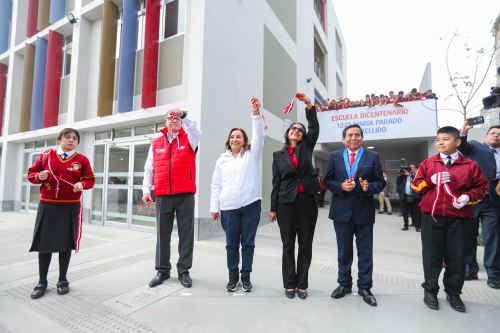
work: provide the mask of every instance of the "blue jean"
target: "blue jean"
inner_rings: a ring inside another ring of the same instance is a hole
[[[500,280],[500,236],[499,209],[495,207],[486,199],[473,207],[474,215],[469,222],[468,242],[466,256],[466,274],[478,273],[479,269],[476,257],[477,241],[479,222],[481,220],[482,229],[482,233],[484,244],[484,257],[483,261],[488,278],[492,280]]]
[[[255,239],[257,228],[259,224],[261,211],[261,200],[258,200],[246,206],[238,209],[221,211],[221,224],[226,236],[227,262],[229,273],[238,273],[239,269],[239,259],[240,255],[239,250],[241,243],[241,249],[242,265],[241,272],[251,272],[253,260],[255,244]]]

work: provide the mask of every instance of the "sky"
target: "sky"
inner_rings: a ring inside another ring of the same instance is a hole
[[[460,109],[460,105],[455,97],[446,97],[453,92],[449,82],[446,64],[446,50],[456,30],[458,34],[453,40],[449,55],[451,72],[471,73],[474,65],[471,61],[474,57],[466,58],[465,43],[474,51],[485,47],[490,54],[493,47],[492,27],[494,21],[500,12],[500,2],[496,0],[461,1],[443,0],[398,1],[392,0],[331,0],[335,9],[345,43],[347,61],[347,96],[351,99],[362,99],[366,93],[387,94],[390,90],[407,92],[414,87],[419,88],[426,64],[430,61],[432,70],[432,89],[438,96],[438,109],[442,109],[438,114],[439,126],[448,125],[459,127],[463,124],[463,116],[457,112],[443,109]],[[471,104],[472,108],[470,116],[478,116],[482,106],[482,98],[489,95],[491,86],[496,86],[496,66],[494,62],[484,83]],[[486,58],[482,64],[488,63]]]

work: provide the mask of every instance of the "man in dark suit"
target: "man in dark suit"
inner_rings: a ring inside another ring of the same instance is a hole
[[[421,229],[421,212],[419,207],[420,195],[413,190],[410,185],[414,178],[417,170],[417,168],[412,163],[408,169],[404,167],[399,171],[399,174],[396,180],[396,187],[398,195],[400,199],[401,211],[404,221],[404,226],[401,230],[405,231],[409,230],[409,216],[411,216],[412,224],[419,233]]]
[[[468,141],[467,136],[468,132],[471,127],[466,120],[460,133],[462,142],[458,149],[463,154],[477,163],[488,181],[488,195],[479,203],[473,206],[474,215],[469,224],[470,230],[467,234],[469,238],[467,242],[466,257],[466,269],[465,280],[477,280],[479,268],[476,257],[477,241],[478,229],[480,220],[482,225],[482,233],[484,244],[484,257],[483,261],[487,275],[487,285],[496,289],[500,289],[500,198],[496,193],[495,188],[500,178],[500,125],[490,127],[485,136],[483,144],[474,140]]]
[[[372,286],[373,258],[373,225],[375,221],[375,204],[373,195],[381,192],[386,184],[382,173],[382,169],[378,153],[362,148],[363,140],[363,131],[359,125],[353,124],[343,129],[342,138],[345,149],[333,152],[330,157],[326,171],[325,182],[332,195],[329,218],[333,220],[336,234],[338,251],[338,280],[339,285],[332,293],[331,298],[341,298],[352,291],[352,284],[351,267],[353,259],[353,239],[356,235],[356,245],[358,253],[358,293],[366,303],[372,306],[376,306],[377,302],[370,290]]]

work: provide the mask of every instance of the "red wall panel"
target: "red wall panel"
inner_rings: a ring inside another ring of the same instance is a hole
[[[147,108],[156,106],[157,88],[158,64],[159,36],[160,10],[160,0],[146,0],[145,29],[143,73],[142,88],[142,97],[141,104],[142,108]]]
[[[43,114],[43,127],[49,127],[58,125],[59,106],[61,82],[63,52],[62,51],[64,40],[62,35],[54,31],[49,31],[46,74],[45,83],[46,88],[45,90]]]
[[[39,0],[29,0],[28,9],[27,28],[26,37],[30,37],[34,35],[38,32],[37,28],[38,10],[38,5]]]

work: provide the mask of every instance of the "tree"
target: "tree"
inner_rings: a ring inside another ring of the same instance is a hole
[[[458,109],[443,109],[448,110],[456,111],[462,114],[464,121],[468,118],[470,112],[478,107],[482,106],[482,103],[472,105],[480,88],[486,80],[495,57],[495,52],[498,48],[498,44],[496,44],[494,32],[491,40],[493,45],[492,47],[480,48],[476,49],[470,46],[466,36],[464,42],[458,47],[463,47],[463,52],[455,52],[460,36],[456,30],[452,36],[448,44],[446,51],[446,66],[449,80],[453,92],[446,97],[445,100],[455,98],[459,105]],[[461,53],[463,57],[457,56]]]

